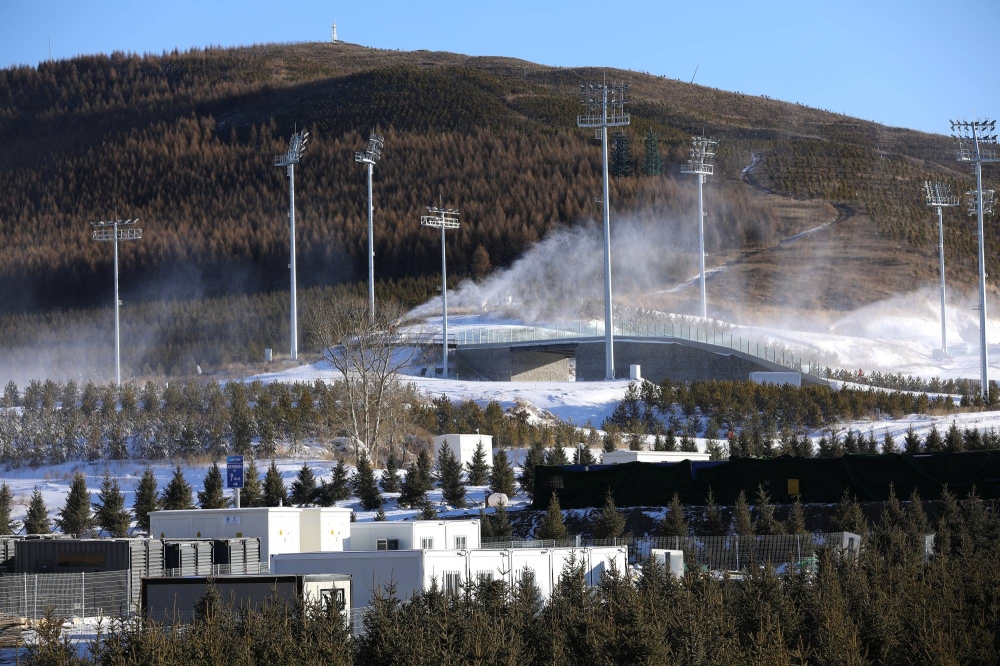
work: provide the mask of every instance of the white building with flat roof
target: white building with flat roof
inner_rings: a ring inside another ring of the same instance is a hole
[[[449,448],[461,464],[463,469],[467,469],[467,465],[472,462],[477,446],[482,443],[488,468],[492,468],[493,456],[493,449],[492,436],[476,434],[447,434],[434,437],[434,456],[436,461],[443,447]]]
[[[357,522],[352,524],[350,536],[343,550],[359,551],[409,550],[413,549],[434,550],[453,549],[457,550],[476,549],[480,548],[480,522],[477,518],[470,520],[433,520]]]

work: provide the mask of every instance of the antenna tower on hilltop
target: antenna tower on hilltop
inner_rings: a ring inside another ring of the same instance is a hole
[[[434,207],[427,207],[428,212],[432,215],[421,216],[420,221],[421,226],[441,229],[442,286],[442,342],[443,346],[442,367],[442,378],[447,380],[448,376],[447,289],[446,258],[445,235],[446,229],[458,229],[460,224],[457,218],[461,213],[457,210]]]
[[[630,115],[624,112],[624,106],[628,101],[629,86],[625,84],[612,84],[591,82],[581,86],[581,94],[585,112],[577,117],[577,127],[594,128],[601,140],[603,181],[602,201],[604,241],[605,320],[606,381],[615,379],[614,362],[614,346],[611,269],[609,189],[607,128],[630,125]]]
[[[690,158],[686,164],[681,166],[681,173],[697,174],[698,190],[698,216],[700,291],[701,317],[707,319],[707,308],[705,266],[704,227],[703,184],[707,176],[714,174],[714,162],[718,141],[701,136],[696,136],[691,138],[693,146],[690,152]]]
[[[336,21],[334,21],[331,26],[332,30],[332,43],[336,44],[337,42],[338,44],[337,26]]]
[[[374,165],[380,160],[384,142],[383,137],[375,134],[374,129],[370,136],[367,151],[355,153],[355,162],[367,164],[368,204],[368,256],[369,290],[369,308],[370,322],[374,324],[375,305],[374,284],[374,257],[373,234],[373,207],[372,182]]]
[[[968,193],[976,198],[974,212],[970,201],[970,213],[977,214],[980,316],[981,395],[986,403],[989,398],[987,336],[984,233],[984,193],[982,187],[982,164],[1000,162],[996,152],[997,140],[995,120],[951,121],[953,136],[958,145],[957,161],[971,163],[976,179],[976,190]]]
[[[279,167],[286,167],[289,180],[289,190],[290,194],[289,207],[290,243],[290,356],[291,360],[297,360],[297,310],[296,277],[295,224],[294,189],[294,167],[300,160],[308,143],[309,133],[305,131],[300,131],[293,134],[290,140],[288,151],[284,154],[275,157],[274,166]]]
[[[924,185],[926,204],[937,209],[939,233],[940,296],[941,306],[941,333],[942,339],[941,354],[943,358],[947,358],[949,354],[946,339],[946,297],[944,251],[943,222],[943,207],[959,206],[959,197],[950,194],[950,188],[948,184],[925,181]]]
[[[119,306],[120,308],[118,266],[118,241],[139,240],[142,236],[142,230],[132,226],[138,223],[139,219],[119,220],[116,214],[116,219],[111,221],[90,222],[94,229],[92,235],[94,241],[113,242],[114,252],[114,305],[115,327],[115,382],[118,387],[121,383]]]

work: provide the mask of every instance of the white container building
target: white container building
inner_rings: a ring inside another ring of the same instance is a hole
[[[451,592],[458,592],[465,583],[485,576],[504,580],[512,586],[525,574],[532,576],[544,599],[548,599],[565,565],[571,556],[583,563],[587,584],[596,585],[613,562],[618,571],[626,574],[628,563],[627,547],[623,546],[611,547],[475,550],[406,550],[377,552],[357,551],[286,554],[276,554],[271,561],[271,574],[311,574],[334,573],[351,575],[353,582],[351,607],[360,608],[370,605],[374,589],[380,589],[384,592],[389,584],[395,585],[397,598],[407,599],[416,591],[428,590],[435,580],[439,587]]]
[[[151,536],[163,538],[229,538],[256,537],[260,539],[260,561],[269,562],[271,555],[282,553],[298,553],[304,550],[341,550],[345,540],[351,535],[350,510],[338,507],[320,508],[263,507],[232,509],[198,509],[149,512]]]
[[[447,520],[386,521],[358,522],[350,525],[350,537],[344,545],[344,550],[355,551],[410,550],[412,549],[435,550],[452,549],[457,550],[476,549],[480,547],[480,523],[478,519],[470,520]],[[336,550],[331,548],[318,550]]]
[[[618,450],[602,453],[602,464],[608,465],[635,462],[648,462],[652,463],[679,462],[684,460],[699,461],[705,461],[710,460],[710,454],[698,452],[664,451],[649,451]]]
[[[436,460],[443,448],[449,448],[464,468],[472,461],[477,447],[481,441],[486,457],[486,465],[492,469],[492,458],[493,454],[492,441],[492,436],[476,434],[446,434],[434,437],[434,455]]]

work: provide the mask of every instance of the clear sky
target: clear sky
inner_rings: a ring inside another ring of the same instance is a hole
[[[179,0],[156,2],[137,0],[0,0],[0,68],[20,64],[34,65],[48,57],[50,38],[53,58],[117,50],[153,53],[196,46],[330,40],[330,23],[336,18],[340,40],[383,48],[444,50],[476,55],[504,55],[550,65],[614,67],[642,71],[689,81],[697,68],[696,83],[728,90],[766,95],[897,126],[947,134],[949,117],[1000,116],[1000,38],[989,39],[1000,24],[1000,0],[803,0],[781,1],[635,0],[628,2],[481,0],[339,2],[312,0],[259,1]]]

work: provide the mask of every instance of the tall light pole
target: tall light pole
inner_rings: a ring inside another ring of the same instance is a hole
[[[694,136],[692,140],[693,146],[690,152],[690,158],[686,164],[681,166],[681,173],[697,174],[698,192],[698,216],[700,291],[701,317],[707,319],[707,307],[705,265],[704,230],[703,184],[707,176],[714,173],[714,165],[713,161],[716,154],[717,141],[700,136]]]
[[[275,157],[274,166],[279,167],[286,167],[289,180],[289,190],[290,194],[289,205],[290,241],[290,355],[292,360],[297,360],[297,310],[296,277],[295,222],[294,189],[294,167],[300,160],[304,152],[310,134],[304,131],[300,131],[293,134],[290,140],[288,151],[284,154]]]
[[[92,237],[94,241],[113,242],[114,252],[114,306],[115,328],[115,382],[118,387],[121,382],[120,355],[119,292],[118,263],[118,241],[139,240],[142,236],[142,230],[133,226],[138,223],[139,218],[124,221],[116,219],[111,221],[90,222],[94,228]]]
[[[448,379],[448,373],[447,288],[446,259],[445,234],[447,229],[457,229],[461,226],[457,218],[460,212],[456,210],[432,207],[426,207],[431,215],[421,216],[420,221],[421,226],[441,229],[442,292],[442,310],[443,354],[442,358],[443,378]]]
[[[624,104],[628,102],[627,96],[630,86],[623,84],[592,83],[581,85],[581,94],[585,112],[577,117],[577,126],[584,128],[595,128],[600,136],[602,152],[603,190],[602,203],[604,243],[605,320],[606,381],[615,379],[614,364],[614,347],[611,268],[609,185],[607,128],[630,125],[630,115],[624,112]]]
[[[957,196],[950,195],[950,186],[943,183],[933,183],[926,180],[924,184],[926,204],[937,209],[939,233],[940,298],[941,312],[941,352],[943,357],[948,357],[948,349],[946,339],[946,298],[943,223],[943,207],[959,206],[959,200]]]
[[[373,131],[370,136],[367,150],[363,152],[355,152],[355,162],[367,164],[368,204],[368,268],[369,290],[369,314],[370,322],[374,324],[375,306],[374,268],[373,221],[373,203],[372,186],[373,170],[374,166],[380,159],[384,143],[384,139]]]
[[[981,396],[987,402],[989,395],[988,378],[987,327],[986,302],[984,232],[984,206],[982,184],[982,163],[1000,162],[996,154],[997,139],[995,132],[996,120],[969,121],[951,121],[953,137],[958,143],[958,161],[973,164],[976,180],[976,206],[978,237],[980,316]]]

